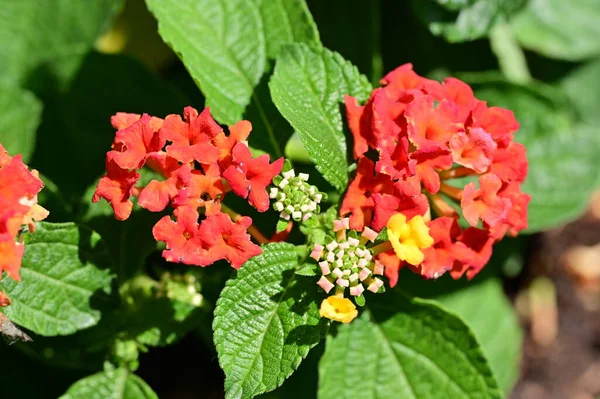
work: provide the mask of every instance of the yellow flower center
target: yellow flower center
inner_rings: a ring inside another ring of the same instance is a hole
[[[334,296],[330,296],[323,301],[320,308],[320,316],[328,318],[332,320],[341,322],[346,324],[351,322],[358,314],[356,307],[348,298]]]
[[[387,232],[388,238],[391,243],[398,258],[415,266],[424,261],[424,255],[422,250],[431,247],[434,242],[433,238],[429,235],[429,229],[425,223],[423,217],[419,215],[415,216],[408,223],[405,215],[398,213],[390,218],[387,224]]]

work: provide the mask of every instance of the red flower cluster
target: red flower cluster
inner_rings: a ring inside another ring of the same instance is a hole
[[[431,212],[434,219],[427,223],[434,242],[432,247],[424,250],[425,260],[418,266],[408,265],[426,278],[436,278],[448,271],[457,279],[466,272],[469,279],[477,274],[490,258],[493,244],[507,233],[513,235],[527,227],[527,207],[531,197],[521,192],[520,187],[526,176],[528,163],[524,146],[512,140],[519,126],[511,111],[496,107],[488,107],[486,103],[475,98],[470,87],[460,80],[449,78],[442,83],[421,77],[412,70],[412,65],[406,64],[391,72],[381,80],[383,87],[375,89],[364,106],[360,106],[355,98],[347,96],[345,100],[349,126],[354,138],[354,157],[358,160],[357,174],[348,189],[340,210],[341,215],[350,215],[351,229],[362,230],[366,225],[380,232],[394,213],[402,213],[409,219],[417,215],[427,216]],[[379,255],[379,260],[386,265],[386,272],[392,286],[396,284],[398,271],[402,264],[392,250]],[[462,188],[449,184],[447,180],[468,176],[478,177],[478,185],[474,180]],[[459,206],[470,227],[463,229],[457,224]],[[458,204],[453,207],[447,201]]]
[[[21,155],[10,157],[4,147],[0,143],[0,279],[4,270],[14,280],[20,281],[19,269],[24,251],[24,247],[20,233],[22,225],[28,225],[30,232],[34,233],[35,227],[33,222],[45,219],[49,212],[37,204],[37,195],[44,186],[36,170],[30,171],[23,162]],[[0,292],[0,307],[9,305],[10,301],[6,295]]]
[[[261,253],[260,247],[252,243],[246,231],[253,221],[248,217],[239,217],[233,222],[228,214],[221,212],[221,202],[226,192],[231,191],[244,198],[259,211],[264,212],[269,208],[269,198],[266,189],[275,175],[279,174],[283,165],[283,157],[271,164],[267,154],[253,159],[246,142],[252,127],[248,121],[241,121],[229,128],[229,135],[214,121],[207,107],[200,115],[193,107],[185,107],[183,120],[179,115],[169,115],[164,119],[144,115],[117,113],[111,120],[113,126],[118,130],[112,146],[106,157],[107,176],[101,177],[92,201],[96,202],[103,198],[111,204],[117,219],[124,220],[131,214],[133,203],[130,198],[137,195],[140,207],[155,212],[163,211],[169,204],[174,208],[175,222],[168,216],[163,217],[153,228],[153,234],[156,240],[166,242],[167,247],[162,256],[169,261],[205,266],[221,259],[227,259],[234,268],[239,268],[248,258]],[[135,187],[141,175],[136,171],[145,165],[164,177],[164,181],[153,180],[144,187]],[[206,217],[199,223],[200,214]]]

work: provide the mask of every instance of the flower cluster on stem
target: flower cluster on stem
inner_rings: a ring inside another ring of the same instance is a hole
[[[252,128],[248,121],[241,121],[229,127],[229,135],[213,120],[207,107],[200,115],[193,107],[185,107],[182,118],[178,115],[169,115],[164,119],[139,114],[118,113],[112,117],[111,122],[117,131],[112,147],[106,158],[107,175],[100,179],[92,201],[96,202],[103,198],[110,203],[118,220],[126,220],[133,210],[132,197],[137,197],[138,205],[150,211],[159,212],[170,206],[175,220],[168,216],[163,217],[152,229],[156,240],[165,242],[168,248],[162,253],[165,260],[193,265],[207,266],[220,259],[225,259],[238,269],[247,259],[262,252],[259,246],[252,242],[248,233],[253,231],[251,217],[238,215],[221,204],[228,191],[246,199],[257,211],[264,212],[270,207],[267,187],[283,167],[283,158],[271,163],[268,154],[253,158],[246,142]],[[136,185],[141,177],[137,171],[146,165],[163,178],[152,180],[143,187]]]
[[[22,226],[28,226],[29,232],[34,234],[35,228],[34,221],[40,221],[46,218],[50,212],[37,204],[37,195],[44,186],[36,170],[29,170],[22,160],[22,155],[10,156],[4,147],[0,143],[0,278],[4,270],[13,280],[20,281],[20,270],[24,249]],[[10,305],[10,300],[4,293],[0,292],[0,307]]]
[[[406,266],[427,278],[437,278],[448,271],[456,279],[466,273],[468,278],[475,276],[490,259],[493,244],[506,234],[515,235],[527,226],[527,208],[530,198],[519,189],[527,174],[527,160],[524,146],[514,141],[513,137],[519,126],[511,111],[497,107],[491,107],[476,98],[468,85],[457,79],[449,78],[442,83],[424,78],[415,73],[409,63],[392,71],[381,80],[382,86],[373,91],[366,104],[360,106],[355,98],[346,95],[345,101],[348,123],[354,139],[353,153],[357,163],[357,170],[342,202],[339,214],[350,217],[350,228],[361,232],[366,225],[379,233],[387,225],[394,214],[403,214],[404,220],[396,220],[394,229],[401,233],[407,229],[414,217],[424,217],[432,245],[412,246],[412,251],[423,255],[411,259],[400,256],[399,245],[376,256],[385,266],[385,273],[392,287],[396,284],[400,267]],[[458,222],[462,214],[467,227],[463,228]]]

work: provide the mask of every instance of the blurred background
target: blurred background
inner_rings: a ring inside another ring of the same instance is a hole
[[[418,74],[438,79],[453,75],[470,83],[479,97],[514,110],[523,130],[528,132],[529,163],[544,164],[531,172],[526,186],[537,194],[532,202],[530,231],[521,237],[502,242],[489,269],[501,278],[501,286],[515,311],[523,332],[523,347],[515,356],[499,348],[496,357],[519,356],[521,365],[518,375],[504,377],[515,383],[511,399],[557,398],[594,399],[600,395],[600,190],[600,129],[600,0],[372,0],[306,0],[326,47],[342,54],[375,84],[386,72],[410,61]],[[49,181],[40,199],[51,211],[50,221],[70,221],[88,210],[80,199],[104,170],[104,157],[114,135],[108,119],[117,111],[163,115],[180,112],[186,104],[202,109],[205,100],[182,63],[158,35],[156,20],[148,11],[143,0],[104,0],[95,2],[55,1],[57,7],[76,7],[69,18],[52,19],[42,14],[12,15],[9,6],[0,8],[0,141],[12,153],[18,152]],[[223,397],[223,378],[214,352],[191,334],[173,346],[155,349],[142,356],[138,373],[163,399]],[[74,368],[58,369],[30,359],[17,351],[1,348],[2,365],[13,364],[12,372],[0,373],[0,387],[36,373],[47,397],[57,397],[76,379],[88,373]],[[302,366],[304,384],[316,384],[316,371],[309,366],[319,360],[319,350],[314,350]],[[491,333],[502,343],[503,329],[499,328]],[[486,275],[475,279],[474,284],[485,283]],[[491,319],[495,314],[480,314]]]

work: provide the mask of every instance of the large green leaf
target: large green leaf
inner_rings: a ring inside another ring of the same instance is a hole
[[[105,399],[109,398],[114,399],[158,399],[158,396],[153,391],[142,379],[122,367],[117,369],[110,369],[79,380],[69,388],[67,392],[58,399]]]
[[[67,335],[94,325],[100,320],[99,304],[102,299],[102,292],[110,289],[111,277],[106,270],[101,270],[106,255],[98,234],[93,231],[71,223],[56,224],[48,223],[40,223],[34,234],[26,237],[24,254],[21,271],[21,283],[8,278],[0,280],[0,290],[8,294],[12,301],[12,305],[3,309],[7,317],[17,324],[44,336]]]
[[[419,17],[428,27],[434,35],[443,37],[450,42],[459,42],[473,40],[485,37],[496,23],[507,20],[508,16],[521,6],[525,0],[489,0],[453,1],[449,2],[437,0],[413,0],[412,3],[415,11]]]
[[[147,0],[148,6],[159,22],[159,33],[180,57],[205,96],[215,118],[222,123],[232,124],[240,120],[246,107],[251,101],[255,87],[261,78],[267,66],[267,57],[275,57],[281,45],[295,41],[318,42],[318,34],[303,0],[235,0],[231,1],[213,0]]]
[[[572,123],[564,103],[561,99],[561,93],[545,86],[521,86],[498,81],[475,86],[476,95],[485,100],[491,105],[504,107],[513,110],[521,126],[514,138],[526,146],[529,165],[528,177],[522,188],[533,197],[529,206],[529,232],[534,232],[554,227],[577,217],[584,209],[592,193],[600,182],[600,170],[597,166],[597,150],[600,146],[600,136],[596,127]]]
[[[349,324],[340,326],[336,335],[328,337],[325,353],[320,362],[319,385],[319,399],[355,398],[360,397],[365,399],[374,398],[501,398],[491,370],[480,347],[469,328],[457,317],[429,301],[416,299],[410,300],[393,291],[387,291],[384,298],[369,299],[369,311],[365,311],[362,316]]]
[[[527,5],[511,22],[514,33],[523,46],[549,57],[574,61],[592,57],[600,53],[600,26],[597,22],[600,18],[600,7],[597,0],[529,0]]]
[[[90,2],[71,0],[47,0],[42,2],[30,1],[5,1],[0,9],[0,57],[2,64],[0,75],[17,82],[37,85],[31,80],[55,78],[60,82],[68,79],[76,70],[85,54],[89,51],[97,37],[106,29],[108,24],[121,7],[122,0],[99,0]]]
[[[501,282],[497,279],[489,278],[477,284],[473,282],[463,289],[433,297],[445,307],[459,315],[473,331],[477,339],[481,344],[485,354],[496,377],[499,386],[508,394],[514,385],[519,376],[521,355],[522,333],[517,316],[512,306],[504,294]]]
[[[274,73],[269,84],[273,101],[281,113],[290,123],[299,134],[304,145],[316,166],[326,179],[340,191],[345,190],[348,180],[347,150],[342,117],[343,98],[345,94],[358,97],[361,102],[368,97],[371,87],[367,79],[351,64],[338,54],[323,48],[310,47],[302,43],[284,47],[277,61]]]
[[[592,62],[585,64],[573,71],[561,82],[561,86],[577,112],[580,119],[585,122],[596,123],[600,121],[600,114],[598,111],[600,108],[600,58]]]
[[[264,245],[262,254],[247,261],[223,290],[215,308],[214,337],[220,364],[226,375],[225,385],[227,398],[249,398],[276,388],[297,368],[313,346],[319,342],[325,326],[319,316],[318,304],[313,296],[317,291],[313,280],[295,275],[294,271],[298,264],[298,256],[294,246],[286,243]]]
[[[0,81],[0,144],[4,146],[11,155],[22,154],[24,162],[28,162],[31,154],[34,148],[36,130],[40,122],[40,118],[42,110],[42,104],[32,93],[7,82]]]

